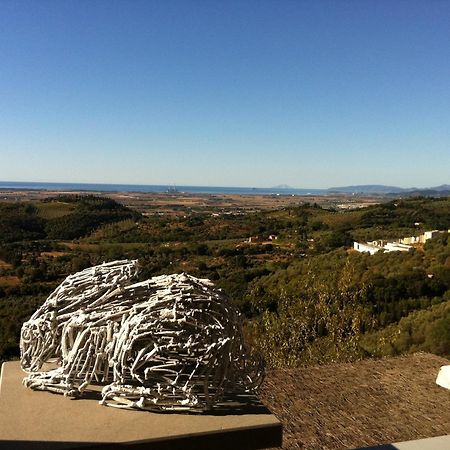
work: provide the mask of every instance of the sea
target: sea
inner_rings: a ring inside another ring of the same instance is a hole
[[[0,181],[0,189],[62,191],[66,192],[75,191],[98,192],[116,192],[169,193],[215,194],[267,195],[302,195],[300,196],[310,195],[314,196],[321,195],[326,195],[331,192],[326,189],[311,189],[281,188],[231,187],[209,186],[186,186],[164,185],[144,185],[122,184],[79,183],[30,182],[22,182]]]

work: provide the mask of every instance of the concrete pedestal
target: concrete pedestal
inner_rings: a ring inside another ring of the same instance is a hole
[[[437,437],[422,439],[390,444],[384,444],[382,445],[357,449],[355,450],[446,450],[450,449],[450,436],[441,436]]]
[[[436,380],[436,384],[447,389],[450,389],[450,365],[446,365],[441,367]]]
[[[253,397],[237,397],[229,400],[212,412],[197,414],[159,413],[140,411],[120,410],[99,405],[97,399],[73,399],[43,391],[32,391],[22,385],[22,380],[25,375],[18,362],[7,362],[2,365],[0,388],[0,449],[37,449],[116,448],[123,445],[129,448],[158,450],[179,449],[212,449],[216,450],[225,449],[258,449],[281,446],[282,428],[277,418]]]

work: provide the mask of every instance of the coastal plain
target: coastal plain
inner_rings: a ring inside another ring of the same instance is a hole
[[[265,195],[255,194],[204,194],[177,192],[125,192],[97,191],[76,191],[20,189],[0,189],[0,200],[7,202],[28,201],[40,201],[50,197],[55,197],[67,195],[92,195],[110,198],[145,215],[159,214],[182,215],[191,212],[199,212],[246,213],[258,211],[264,211],[296,206],[307,203],[317,204],[322,207],[348,210],[370,206],[387,200],[387,197],[377,195],[347,194],[312,195],[280,194]]]

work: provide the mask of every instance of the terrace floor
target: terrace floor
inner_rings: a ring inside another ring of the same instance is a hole
[[[270,370],[262,387],[260,398],[283,423],[283,449],[346,449],[432,437],[450,434],[450,391],[436,385],[435,380],[441,365],[450,364],[448,360],[430,354],[418,353],[413,355],[377,360],[367,360],[354,363],[325,365],[294,369]]]

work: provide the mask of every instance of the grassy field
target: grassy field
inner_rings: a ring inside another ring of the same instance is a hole
[[[62,217],[72,213],[75,208],[73,204],[63,202],[55,201],[49,202],[40,202],[35,204],[38,209],[38,214],[40,218],[47,219],[52,219]]]
[[[20,278],[17,276],[7,275],[3,275],[5,276],[0,276],[0,286],[5,287],[18,286],[21,282]]]
[[[0,259],[0,269],[10,269],[12,267],[11,264],[8,263]]]

